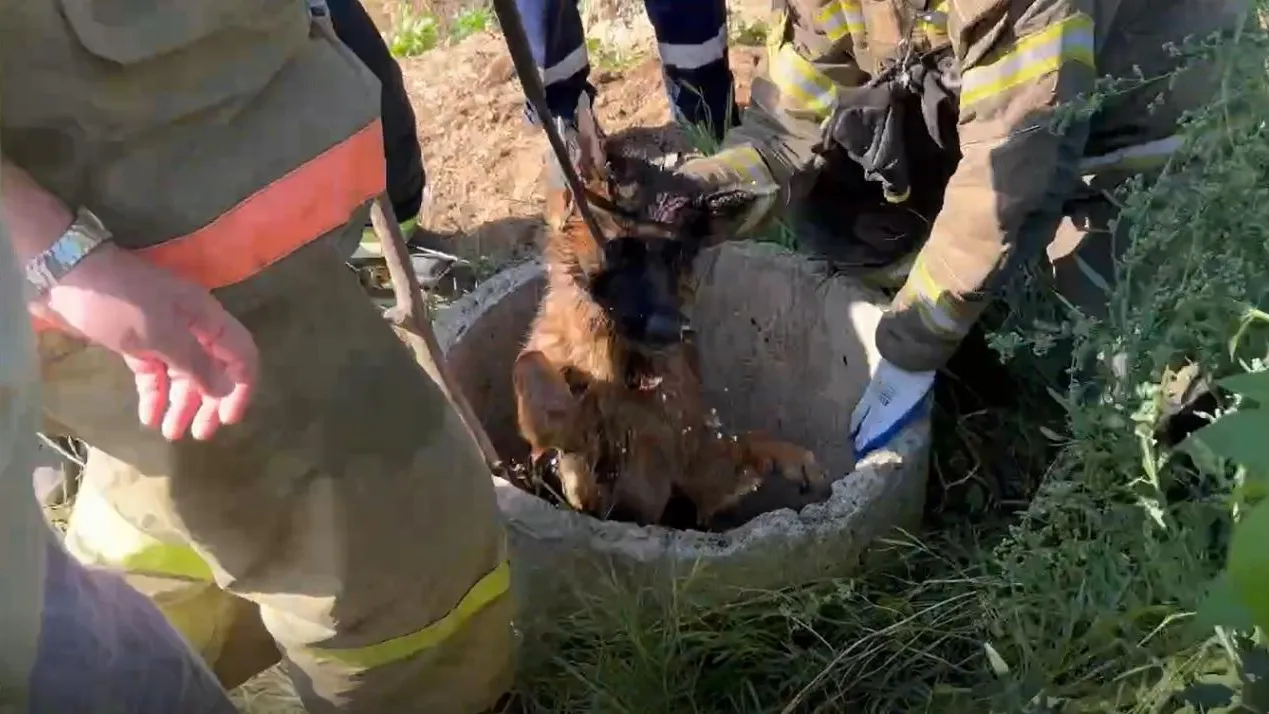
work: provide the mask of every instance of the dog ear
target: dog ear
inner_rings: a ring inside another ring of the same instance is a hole
[[[576,115],[579,142],[580,160],[583,181],[588,184],[601,181],[606,184],[609,177],[609,170],[606,139],[593,112],[590,95],[584,91],[579,99]]]

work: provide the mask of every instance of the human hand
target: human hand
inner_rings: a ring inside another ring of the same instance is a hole
[[[758,152],[750,146],[737,146],[720,151],[714,155],[692,158],[677,169],[677,174],[692,183],[700,193],[703,206],[710,214],[710,234],[728,239],[743,237],[758,229],[778,205],[780,189]]]
[[[928,397],[936,375],[934,371],[910,372],[899,368],[883,358],[879,363],[861,399],[853,411],[851,421],[851,433],[856,461],[886,445],[897,434],[929,407]]]
[[[32,306],[32,312],[85,339],[120,354],[135,377],[141,424],[159,429],[167,440],[178,440],[188,433],[198,440],[208,439],[223,425],[239,423],[251,398],[258,367],[258,355],[252,336],[209,292],[108,243],[94,250]]]

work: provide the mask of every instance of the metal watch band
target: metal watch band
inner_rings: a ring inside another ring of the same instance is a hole
[[[80,262],[94,250],[111,239],[111,234],[97,216],[82,206],[77,212],[76,218],[66,232],[44,251],[30,260],[24,267],[25,279],[36,296],[42,295],[55,285]]]

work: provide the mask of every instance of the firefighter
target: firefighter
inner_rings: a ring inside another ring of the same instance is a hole
[[[451,296],[458,288],[474,284],[475,278],[471,264],[442,251],[446,248],[444,237],[423,227],[420,222],[426,187],[426,175],[417,134],[415,114],[406,89],[401,69],[362,3],[357,0],[309,0],[310,10],[328,17],[335,34],[379,80],[381,87],[381,119],[383,127],[387,193],[396,219],[410,251],[411,263],[421,287],[429,291]],[[360,243],[350,261],[355,264],[376,263],[383,253],[372,227],[366,225]]]
[[[1247,12],[1246,0],[945,0],[790,0],[777,21],[742,124],[730,132],[720,153],[687,162],[680,170],[707,191],[742,192],[744,208],[719,217],[721,231],[750,233],[787,208],[807,248],[880,284],[895,279],[902,285],[875,333],[881,357],[851,421],[857,455],[880,447],[925,405],[935,376],[977,319],[987,301],[1020,266],[1048,255],[1056,288],[1085,311],[1103,311],[1117,256],[1125,248],[1126,226],[1118,225],[1109,192],[1135,175],[1155,171],[1180,144],[1175,125],[1183,112],[1207,102],[1215,86],[1212,62],[1187,62],[1177,48],[1187,38],[1232,30]],[[1073,101],[1093,93],[1099,75],[1129,79],[1090,111],[1068,111]]]
[[[12,4],[0,32],[0,121],[6,192],[21,184],[27,194],[9,225],[41,331],[38,338],[46,431],[80,438],[92,447],[67,533],[67,547],[84,563],[115,569],[156,604],[210,663],[228,688],[281,658],[308,712],[479,712],[509,689],[513,665],[509,565],[489,472],[458,415],[365,296],[344,262],[361,236],[370,201],[386,190],[379,85],[366,68],[305,5],[254,0],[197,0],[171,5],[137,0],[58,0]],[[192,349],[206,347],[199,364],[225,367],[213,386],[192,378],[163,360],[163,349]],[[239,329],[253,338],[259,369],[239,365],[238,352],[214,347]],[[107,285],[83,269],[104,262],[124,278]],[[167,337],[157,348],[143,338],[159,328]],[[204,324],[213,306],[230,316]]]

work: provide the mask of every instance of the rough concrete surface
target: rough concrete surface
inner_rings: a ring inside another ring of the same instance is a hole
[[[853,465],[848,431],[850,411],[866,385],[869,364],[879,358],[871,339],[885,298],[844,276],[831,276],[823,265],[770,245],[737,241],[704,252],[696,265],[698,285],[691,315],[702,357],[706,396],[727,430],[761,429],[811,448],[836,479],[831,500],[796,513],[788,509],[765,514],[737,529],[717,534],[608,522],[556,507],[499,479],[497,493],[510,535],[517,589],[533,614],[545,613],[580,596],[602,597],[613,588],[679,597],[726,598],[747,589],[779,587],[845,573],[855,566],[869,542],[896,526],[914,527],[922,510],[930,434],[928,420],[911,425],[887,449]],[[437,321],[438,337],[453,371],[503,456],[521,458],[526,449],[516,430],[510,371],[541,297],[545,279],[540,264],[531,261],[506,270],[442,312]]]

